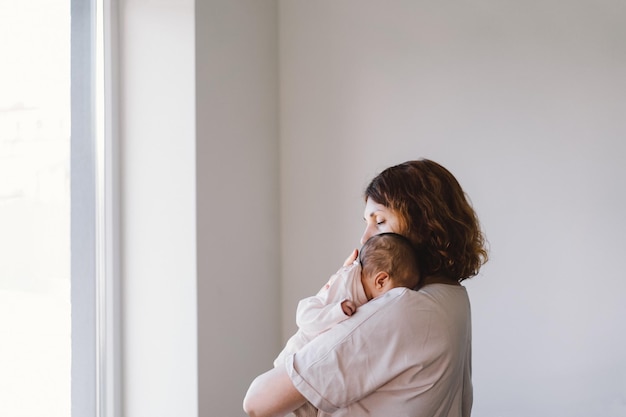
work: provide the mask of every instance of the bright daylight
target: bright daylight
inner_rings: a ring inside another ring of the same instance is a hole
[[[70,417],[70,374],[71,352],[70,299],[70,165],[70,0],[0,0],[0,177],[0,341],[0,415],[14,417]]]

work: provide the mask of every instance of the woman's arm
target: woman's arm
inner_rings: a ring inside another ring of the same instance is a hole
[[[284,367],[278,367],[270,370],[260,375],[253,381],[248,390],[244,399],[243,406],[245,412],[251,417],[282,417],[304,404],[306,400],[299,391],[295,388]]]

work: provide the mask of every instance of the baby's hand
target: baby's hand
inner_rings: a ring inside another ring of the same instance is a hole
[[[342,311],[348,316],[349,316],[353,315],[356,311],[356,307],[355,303],[349,300],[346,300],[341,303]]]
[[[346,266],[350,266],[358,257],[358,249],[354,249],[348,258],[346,258],[346,259],[343,266],[346,267]]]

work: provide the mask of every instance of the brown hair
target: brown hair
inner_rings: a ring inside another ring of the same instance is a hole
[[[433,161],[423,159],[403,163],[386,169],[373,179],[364,192],[365,200],[370,199],[389,208],[398,214],[401,228],[398,232],[407,237],[414,245],[423,276],[441,275],[460,281],[475,276],[488,258],[484,237],[476,214],[457,180],[448,170]]]
[[[373,236],[367,240],[359,252],[360,260],[363,273],[368,276],[381,271],[388,273],[394,285],[404,287],[412,288],[416,287],[419,281],[420,273],[416,256],[411,242],[404,236],[394,233],[383,233]]]

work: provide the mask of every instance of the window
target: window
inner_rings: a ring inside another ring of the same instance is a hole
[[[106,50],[103,34],[111,4],[104,0],[0,1],[0,57],[0,149],[0,341],[0,415],[16,417],[118,416],[118,396],[116,344],[117,317],[114,252],[114,214],[111,117],[104,117],[113,96],[105,91],[104,58],[111,55],[111,37]]]
[[[70,1],[29,0],[0,2],[0,54],[2,61],[0,68],[0,204],[0,338],[0,415],[66,417],[70,415],[71,330],[70,277]]]
[[[71,234],[72,316],[72,416],[88,416],[111,417],[120,415],[120,333],[118,267],[116,174],[115,161],[113,102],[115,98],[113,84],[113,56],[116,44],[113,30],[114,2],[106,0],[72,0],[72,32],[71,71],[72,95],[71,186],[72,198]]]

